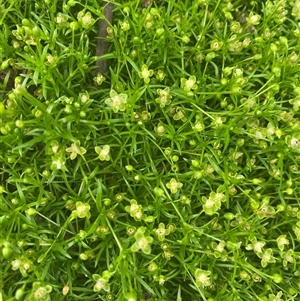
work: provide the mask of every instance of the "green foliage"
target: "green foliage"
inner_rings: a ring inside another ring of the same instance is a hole
[[[110,70],[105,75],[95,74],[98,20],[103,17],[102,0],[5,1],[1,2],[0,27],[0,199],[0,300],[85,300],[149,300],[203,300],[207,301],[296,300],[300,298],[299,267],[300,213],[299,209],[300,91],[299,62],[300,40],[300,0],[239,1],[219,0],[148,1],[149,7],[140,0],[114,1],[114,21],[107,34],[111,49],[100,59],[106,59]]]

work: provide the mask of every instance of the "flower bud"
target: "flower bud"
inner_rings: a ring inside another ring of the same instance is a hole
[[[30,209],[26,210],[26,213],[31,216],[36,214],[36,209],[32,208],[28,208]]]
[[[154,190],[155,195],[159,197],[161,197],[165,194],[164,193],[163,189],[159,188],[160,187],[155,187]]]
[[[162,28],[158,28],[156,31],[156,35],[159,37],[163,35],[164,31],[164,29]]]
[[[11,250],[10,246],[4,246],[2,249],[2,254],[5,259],[7,259],[11,256],[12,252],[12,248]]]
[[[4,70],[8,68],[10,64],[8,63],[10,63],[10,59],[6,59],[8,60],[3,61],[1,65],[1,70]]]
[[[15,299],[18,300],[23,300],[23,296],[25,292],[24,287],[17,289],[17,291],[15,293]]]
[[[31,25],[31,24],[30,20],[25,18],[25,19],[22,20],[22,25],[25,26],[30,27]]]
[[[225,213],[224,216],[225,219],[230,220],[234,219],[235,217],[236,216],[232,213]]]

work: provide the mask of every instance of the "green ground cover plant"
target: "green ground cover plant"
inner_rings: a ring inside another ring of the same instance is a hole
[[[73,0],[12,0],[0,2],[0,52],[1,56],[0,111],[0,250],[0,301],[96,300],[237,301],[296,301],[300,299],[300,217],[299,204],[300,114],[300,66],[299,61],[300,39],[300,0],[236,1],[218,0],[114,1],[114,20],[108,31],[109,52],[100,59],[107,59],[108,69],[105,75],[95,74],[98,19],[103,18],[104,1],[88,0],[77,1]]]

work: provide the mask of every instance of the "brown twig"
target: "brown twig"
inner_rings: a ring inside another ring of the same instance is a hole
[[[114,5],[111,3],[109,3],[104,6],[103,11],[104,18],[100,19],[98,23],[98,41],[96,47],[96,54],[95,52],[96,57],[102,56],[106,54],[107,54],[109,46],[109,41],[107,41],[107,34],[108,34],[107,30],[109,26],[111,26],[113,18],[113,13]],[[95,76],[99,73],[103,75],[107,72],[107,61],[104,59],[99,60],[99,58],[96,62],[96,67],[94,71],[94,76]],[[142,7],[147,8],[152,2],[152,0],[144,0],[142,3]]]
[[[96,54],[94,54],[98,57],[107,54],[110,42],[107,39],[108,32],[107,31],[108,27],[111,26],[113,18],[113,10],[114,6],[112,3],[108,3],[108,4],[104,6],[103,11],[104,18],[100,19],[98,23],[98,41],[96,47]],[[96,68],[94,72],[95,76],[99,73],[103,75],[106,73],[107,69],[107,61],[102,59],[96,61]]]
[[[144,0],[142,4],[142,7],[146,8],[151,4],[152,0]]]

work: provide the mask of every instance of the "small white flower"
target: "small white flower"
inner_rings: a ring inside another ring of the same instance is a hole
[[[102,161],[109,161],[110,159],[110,146],[108,145],[104,145],[102,148],[98,146],[95,147],[95,151],[98,155],[98,158]]]
[[[197,131],[195,132],[200,132],[204,130],[204,124],[200,122],[199,122],[195,123],[195,125],[193,126],[193,130]]]
[[[15,261],[14,259],[11,263],[13,271],[14,270],[18,270],[20,268],[21,264],[21,260],[17,259]]]
[[[160,136],[161,136],[165,133],[166,129],[165,129],[164,125],[159,123],[157,126],[156,128],[155,126],[155,132]]]
[[[267,243],[260,241],[256,241],[251,244],[249,244],[246,248],[247,250],[251,250],[253,249],[255,253],[259,254],[262,253],[262,249],[265,245]]]
[[[92,16],[90,12],[86,12],[86,14],[84,11],[80,11],[77,16],[77,18],[79,22],[82,26],[84,28],[88,28],[92,26],[95,22],[95,21]]]
[[[128,31],[130,28],[130,24],[129,23],[125,21],[126,22],[122,22],[121,25],[121,29],[124,31]]]
[[[65,161],[61,158],[58,158],[52,161],[52,167],[59,170],[63,169],[65,165]]]
[[[291,148],[296,148],[299,144],[299,140],[298,139],[293,137],[292,139],[291,137],[290,144]]]
[[[196,283],[199,286],[206,287],[210,285],[211,285],[210,275],[211,273],[210,271],[206,271],[201,269],[197,269],[195,273]]]
[[[187,79],[183,78],[181,78],[181,86],[183,87],[184,91],[188,92],[192,90],[196,90],[198,87],[196,83],[196,81],[197,81],[195,76],[191,76]]]
[[[127,99],[128,95],[121,93],[122,94],[118,94],[115,90],[111,90],[110,93],[110,98],[106,98],[105,103],[116,113],[119,111],[125,111],[126,107]]]
[[[247,23],[250,25],[258,25],[261,18],[261,16],[257,14],[250,13],[249,17],[247,19]]]
[[[184,185],[180,182],[177,182],[176,179],[172,178],[169,183],[166,184],[166,186],[169,190],[170,188],[171,193],[174,194],[176,193],[178,189],[179,189]]]
[[[287,245],[289,244],[289,240],[286,237],[286,235],[281,235],[277,238],[277,242],[278,248],[281,250],[279,251],[283,251],[286,244]]]

